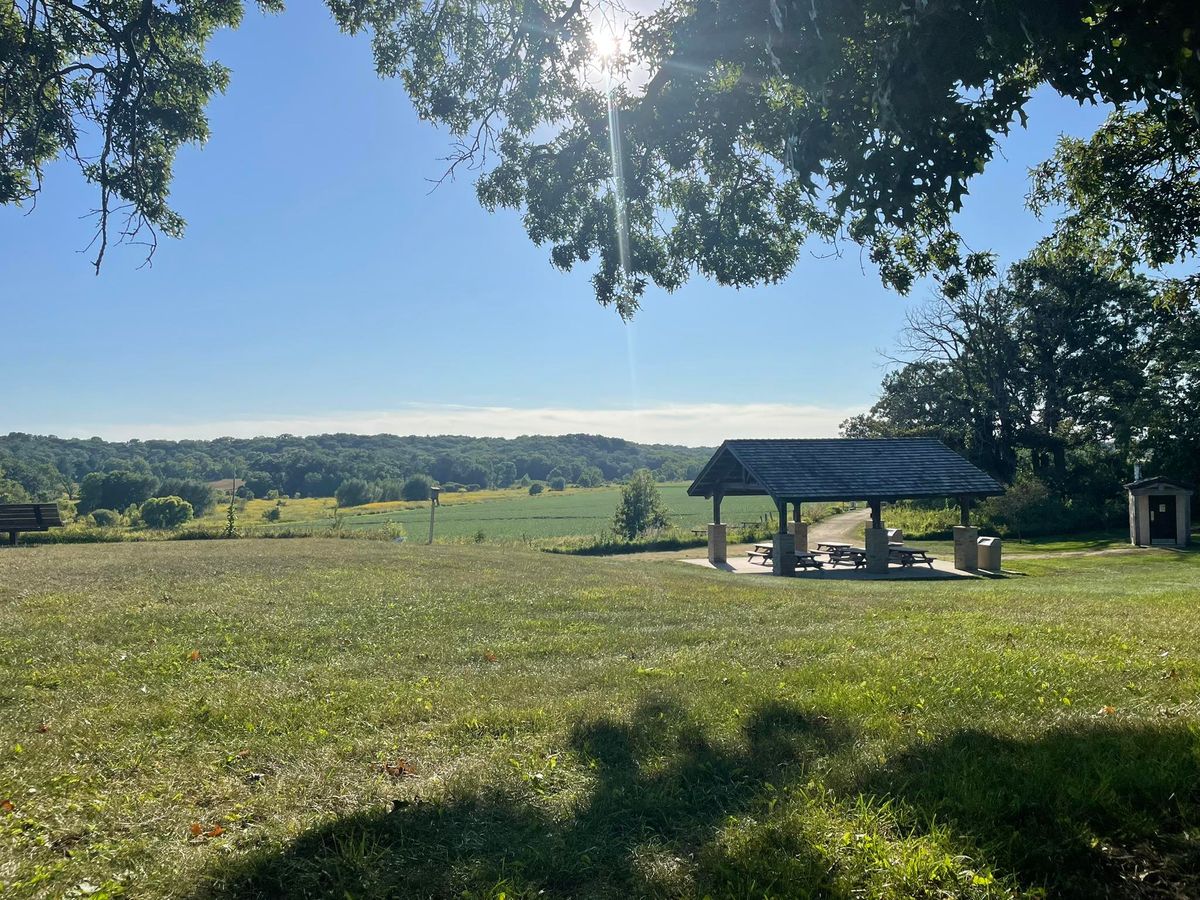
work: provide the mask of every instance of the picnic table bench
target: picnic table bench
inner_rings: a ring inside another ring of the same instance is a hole
[[[10,545],[16,545],[20,532],[45,531],[52,527],[61,527],[63,523],[56,503],[27,503],[25,504],[0,504],[0,532],[8,532]]]

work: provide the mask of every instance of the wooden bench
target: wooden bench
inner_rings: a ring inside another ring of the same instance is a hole
[[[45,531],[52,527],[61,527],[63,523],[56,503],[29,503],[25,504],[0,504],[0,532],[8,532],[10,545],[16,545],[20,532]]]

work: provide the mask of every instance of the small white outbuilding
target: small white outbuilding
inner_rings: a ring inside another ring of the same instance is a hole
[[[1195,492],[1190,486],[1164,478],[1145,478],[1127,484],[1131,543],[1137,546],[1167,546],[1184,547],[1188,545],[1191,531],[1191,498]]]

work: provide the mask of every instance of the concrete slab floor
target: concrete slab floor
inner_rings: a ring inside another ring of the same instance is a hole
[[[993,573],[960,571],[954,568],[952,562],[935,559],[932,567],[922,564],[906,567],[891,565],[886,573],[871,574],[864,569],[857,569],[844,565],[833,567],[827,565],[822,569],[799,569],[793,577],[797,579],[879,581],[936,580],[970,579],[994,577]],[[745,557],[731,557],[726,563],[714,565],[704,558],[687,558],[679,560],[687,564],[722,571],[736,575],[772,575],[772,566],[749,562]]]

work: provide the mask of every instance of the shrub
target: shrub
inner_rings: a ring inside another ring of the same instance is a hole
[[[266,499],[271,500],[279,500],[281,495],[279,489],[271,489],[266,492]]]
[[[482,485],[475,483],[466,485],[466,490],[469,492],[477,492],[482,490]]]
[[[77,502],[73,500],[65,498],[57,498],[56,502],[61,516],[64,522],[72,522],[76,520],[77,516]]]
[[[565,490],[566,484],[566,480],[562,476],[558,476],[550,479],[549,484],[550,489],[554,491],[561,491]]]
[[[172,478],[162,481],[152,495],[156,497],[162,497],[175,496],[185,500],[192,505],[194,516],[199,517],[214,509],[216,501],[215,492],[208,483],[194,479]]]
[[[587,466],[582,469],[576,483],[582,487],[597,487],[605,484],[605,479],[602,471],[597,466]]]
[[[178,528],[193,517],[193,509],[190,503],[177,496],[171,496],[147,499],[140,509],[140,515],[143,522],[149,527],[159,529],[171,529]]]
[[[432,481],[427,475],[413,475],[405,481],[402,488],[402,499],[408,501],[429,500]]]
[[[15,481],[6,478],[0,477],[0,503],[26,503],[30,501],[29,494],[22,485]]]
[[[99,527],[114,527],[120,525],[121,521],[121,514],[114,510],[101,508],[92,511],[90,515],[93,524]]]
[[[382,501],[397,501],[403,499],[403,483],[398,480],[387,479],[379,482],[374,486],[374,494],[377,500]]]
[[[263,471],[248,471],[243,478],[237,479],[245,487],[251,491],[257,496],[264,496],[271,490],[276,488],[275,480],[271,474]]]
[[[441,491],[445,493],[453,493],[464,492],[466,489],[464,485],[453,481],[441,482]]]
[[[540,482],[535,481],[530,484],[528,488],[528,493],[531,495],[537,495],[543,492],[545,486]]]
[[[359,506],[372,501],[373,495],[371,487],[367,482],[361,479],[348,479],[340,484],[335,493],[335,498],[339,507],[348,507]]]
[[[661,528],[667,524],[666,511],[652,474],[646,469],[641,469],[632,474],[628,483],[622,488],[620,501],[613,520],[614,531],[619,535],[630,540],[651,528]]]
[[[263,514],[264,521],[272,522],[278,522],[281,518],[281,510],[279,506],[275,506],[267,509]]]

